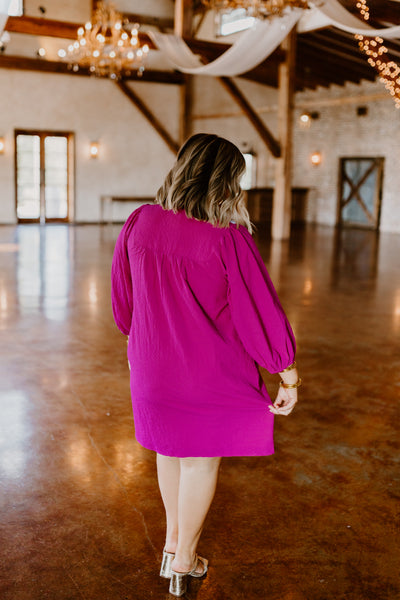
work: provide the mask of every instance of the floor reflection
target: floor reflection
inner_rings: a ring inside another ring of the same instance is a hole
[[[29,449],[28,445],[32,429],[28,416],[29,410],[27,394],[20,390],[8,390],[0,392],[0,405],[1,409],[0,430],[0,477],[3,481],[7,478],[17,479],[23,477],[29,454]]]
[[[397,597],[400,592],[395,562],[397,542],[393,525],[398,509],[398,389],[400,314],[400,236],[346,230],[340,232],[327,227],[313,227],[297,232],[290,242],[274,242],[258,234],[256,239],[297,336],[299,366],[304,383],[297,409],[289,419],[276,419],[276,457],[224,460],[221,481],[201,543],[212,559],[209,579],[203,583],[197,597],[237,600],[301,598],[324,600]],[[110,302],[110,269],[113,247],[121,226],[25,226],[0,228],[0,464],[2,541],[0,594],[1,600],[54,598],[61,600],[80,597],[112,600],[166,597],[165,582],[158,579],[156,556],[163,549],[164,517],[155,475],[154,454],[140,447],[134,437],[125,340],[113,323]],[[268,384],[278,387],[279,378],[270,374]]]
[[[17,255],[17,300],[22,314],[42,310],[48,319],[59,321],[65,319],[70,283],[70,262],[72,249],[70,243],[70,228],[66,226],[52,226],[31,225],[27,226],[18,226],[17,231],[18,250]]]
[[[354,283],[367,283],[372,284],[376,281],[378,260],[379,244],[379,236],[378,232],[369,230],[342,228],[337,228],[335,232],[334,241],[334,247],[332,259],[331,277],[332,287],[337,287],[348,282]]]

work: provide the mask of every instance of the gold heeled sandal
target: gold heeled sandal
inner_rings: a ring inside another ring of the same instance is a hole
[[[160,577],[161,577],[168,579],[172,578],[171,577],[171,565],[175,555],[176,554],[168,552],[164,550],[163,549],[162,564],[161,562]]]
[[[187,580],[189,576],[197,578],[201,578],[205,576],[207,572],[208,568],[208,560],[197,555],[196,556],[193,568],[189,571],[184,573],[176,572],[171,568],[171,577],[170,582],[169,593],[175,596],[179,597],[185,594],[187,590]],[[195,573],[199,563],[201,563],[203,568],[201,573]]]

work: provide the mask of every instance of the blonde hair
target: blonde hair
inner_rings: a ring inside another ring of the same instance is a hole
[[[218,227],[228,227],[232,220],[238,227],[241,223],[252,233],[252,228],[249,215],[244,203],[244,195],[240,185],[240,180],[245,168],[245,160],[238,148],[232,143],[225,139],[213,134],[197,134],[189,138],[179,151],[176,161],[156,195],[155,201],[165,209],[175,211],[184,210],[187,216],[198,220],[207,221]]]

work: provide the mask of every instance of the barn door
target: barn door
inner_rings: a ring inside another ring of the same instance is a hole
[[[340,225],[362,227],[379,230],[380,210],[384,159],[379,157],[373,158],[340,158],[340,177],[338,215],[338,221]]]

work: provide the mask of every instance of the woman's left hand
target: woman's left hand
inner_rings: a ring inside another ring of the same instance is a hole
[[[291,413],[298,399],[297,388],[290,389],[286,389],[281,386],[280,385],[277,396],[273,405],[269,407],[270,412],[276,415],[282,415],[286,416]]]

